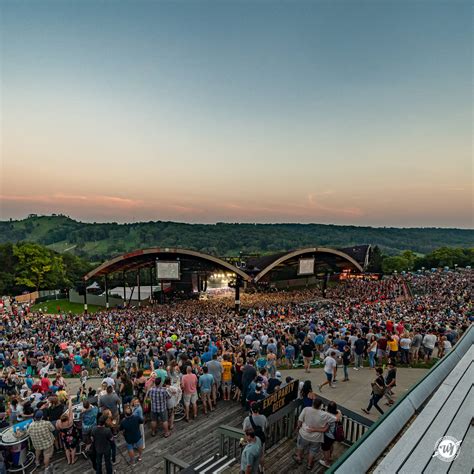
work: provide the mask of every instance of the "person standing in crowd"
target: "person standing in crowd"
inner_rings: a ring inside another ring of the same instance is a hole
[[[134,398],[131,403],[132,413],[136,416],[144,420],[144,413],[139,399],[138,398]],[[143,444],[143,448],[141,449],[145,449],[145,438],[144,427],[144,423],[140,423],[140,430]],[[171,423],[170,423],[169,429],[172,430]]]
[[[91,432],[93,428],[97,425],[98,408],[90,403],[87,399],[83,403],[83,410],[81,415],[82,425],[82,435],[84,443],[88,446],[91,444]]]
[[[452,349],[452,345],[450,341],[448,340],[446,336],[442,336],[439,338],[438,347],[438,358],[442,358],[443,356],[448,354],[451,350]]]
[[[251,383],[255,378],[257,376],[257,372],[254,366],[254,360],[251,358],[249,358],[246,365],[242,368],[242,405],[246,407],[247,399],[247,394],[248,388]]]
[[[106,394],[101,396],[98,401],[98,404],[102,411],[102,412],[107,409],[111,411],[113,419],[118,422],[119,416],[119,412],[120,398],[115,392],[112,385],[108,385],[106,389]]]
[[[371,385],[372,385],[372,389],[371,396],[367,409],[362,409],[363,413],[370,414],[370,409],[374,406],[378,410],[380,414],[384,414],[383,410],[379,407],[378,403],[383,396],[385,392],[385,382],[383,376],[383,369],[379,367],[376,370],[376,377],[374,381]]]
[[[418,328],[415,328],[414,334],[411,342],[410,349],[411,363],[414,364],[418,363],[420,346],[421,348],[423,338]]]
[[[209,373],[209,369],[207,365],[203,367],[203,374],[199,378],[198,384],[199,386],[203,408],[204,415],[207,415],[207,406],[211,412],[214,410],[212,400],[212,393],[214,382],[214,377]]]
[[[268,379],[267,392],[268,395],[271,394],[281,386],[282,382],[282,377],[281,372],[277,371],[275,374],[275,376]]]
[[[342,354],[342,358],[343,366],[344,377],[343,382],[349,381],[349,370],[348,370],[351,360],[351,350],[349,344],[345,344]]]
[[[60,419],[56,421],[56,429],[57,429],[64,448],[68,465],[76,463],[76,450],[79,445],[80,439],[80,433],[74,422],[74,414],[72,408],[72,398],[69,398],[68,408],[68,412],[61,415]]]
[[[135,464],[135,452],[136,450],[138,455],[137,460],[138,462],[142,461],[143,441],[141,427],[143,424],[143,419],[136,415],[134,415],[131,407],[127,405],[124,410],[124,414],[125,416],[120,425],[120,430],[124,432],[124,437],[127,445],[127,449],[130,460],[130,464]]]
[[[362,368],[363,368],[363,358],[364,352],[366,348],[366,341],[362,338],[361,334],[357,334],[357,338],[354,343],[354,360],[355,358],[354,366],[354,370],[358,370]]]
[[[285,358],[287,362],[287,366],[289,369],[293,368],[295,359],[295,348],[293,344],[289,341],[288,342],[285,348]]]
[[[377,342],[376,338],[373,334],[370,339],[369,345],[367,349],[368,356],[369,360],[369,364],[370,368],[374,368],[375,366],[375,360],[377,353]]]
[[[327,380],[318,386],[320,392],[323,386],[328,385],[332,388],[335,388],[335,385],[333,383],[333,379],[335,379],[336,375],[337,368],[337,364],[335,358],[336,354],[333,350],[323,361],[324,367],[324,372]]]
[[[263,387],[261,383],[259,382],[255,384],[255,389],[253,390],[248,390],[247,402],[247,406],[250,406],[252,403],[262,401],[265,397],[265,395],[263,391]]]
[[[433,329],[429,328],[423,339],[422,343],[425,356],[425,362],[428,362],[432,357],[435,346],[435,345],[437,341],[436,335],[433,334]]]
[[[412,342],[408,334],[404,333],[401,337],[399,342],[400,350],[400,363],[403,364],[409,364],[409,354],[411,343]]]
[[[193,408],[193,418],[196,419],[198,414],[197,400],[198,398],[197,392],[198,380],[196,375],[192,371],[192,367],[187,365],[186,370],[186,375],[183,376],[181,381],[183,392],[183,399],[185,410],[185,421],[189,422],[190,418],[190,404]]]
[[[260,407],[258,403],[252,402],[250,408],[250,412],[249,416],[244,419],[243,426],[243,431],[254,431],[256,435],[261,441],[261,454],[259,463],[260,467],[260,472],[263,473],[264,471],[264,457],[266,437],[266,431],[268,426],[268,422],[266,417],[262,414],[260,414]]]
[[[310,380],[305,380],[307,381],[304,381],[302,386],[300,390],[299,391],[299,397],[303,402],[303,407],[312,406],[313,401],[316,397],[316,395],[313,391],[312,385]]]
[[[49,463],[54,451],[54,445],[55,439],[53,434],[54,430],[54,426],[49,421],[43,420],[43,410],[38,410],[35,414],[32,422],[27,429],[32,445],[35,450],[36,464],[37,470],[40,466],[41,455],[43,459],[45,469],[45,473],[50,472]]]
[[[96,454],[95,462],[96,464],[96,474],[102,474],[102,464],[105,463],[106,474],[113,474],[112,459],[112,446],[114,443],[113,434],[110,428],[106,427],[107,418],[103,415],[99,418],[97,426],[92,429],[91,435],[93,442],[93,447]]]
[[[217,392],[220,390],[223,370],[222,364],[217,359],[217,353],[212,355],[212,360],[206,363],[209,373],[213,378],[212,393],[211,391],[212,398],[212,402],[215,408],[217,404]]]
[[[232,384],[232,370],[233,366],[229,354],[224,354],[222,363],[222,379],[223,401],[230,401],[230,397]]]
[[[154,385],[150,390],[148,395],[151,400],[151,435],[152,437],[156,436],[158,422],[162,422],[165,439],[171,435],[169,430],[168,419],[167,400],[171,397],[167,391],[162,385],[161,378],[157,377],[155,380]]]
[[[397,338],[393,335],[389,335],[387,341],[387,347],[389,351],[389,358],[393,360],[396,360],[398,355],[399,346]]]
[[[256,435],[254,430],[249,429],[245,431],[245,439],[246,443],[242,451],[241,458],[241,473],[246,474],[259,474],[259,467],[261,456],[262,447],[260,439]]]
[[[306,373],[310,372],[311,363],[313,359],[314,353],[314,344],[312,340],[307,336],[306,335],[303,345],[301,346],[302,356],[303,354],[304,368]]]
[[[325,411],[321,410],[322,402],[321,398],[315,398],[311,407],[307,407],[302,410],[298,419],[297,429],[298,435],[296,452],[293,456],[293,460],[298,464],[302,463],[304,451],[308,451],[307,470],[312,470],[314,465],[315,458],[319,453],[321,445],[324,440],[323,433],[329,429],[329,424],[339,420],[341,416],[331,414]]]
[[[334,421],[329,423],[328,431],[324,432],[324,437],[323,442],[321,447],[323,452],[323,459],[319,460],[320,464],[327,468],[331,466],[332,459],[333,447],[335,441],[336,427],[336,421]],[[327,409],[327,413],[334,415],[337,418],[342,419],[342,413],[338,410],[336,402],[332,401],[328,403]]]

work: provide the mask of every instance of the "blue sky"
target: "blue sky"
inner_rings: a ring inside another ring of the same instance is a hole
[[[311,2],[149,1],[19,1],[1,1],[1,89],[2,139],[1,218],[20,217],[30,212],[63,212],[85,220],[133,220],[166,219],[195,222],[235,221],[252,222],[328,222],[354,224],[416,226],[472,226],[472,76],[471,67],[472,47],[471,4],[466,1],[315,1]]]

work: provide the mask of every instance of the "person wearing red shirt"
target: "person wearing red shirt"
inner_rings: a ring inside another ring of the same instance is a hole
[[[40,382],[41,392],[44,393],[48,392],[50,388],[51,384],[51,383],[48,377],[47,376],[43,376],[45,377],[42,377]]]

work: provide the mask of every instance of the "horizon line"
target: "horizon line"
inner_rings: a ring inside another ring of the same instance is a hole
[[[320,222],[260,222],[240,222],[234,221],[228,222],[224,221],[206,222],[194,222],[174,220],[164,220],[120,221],[100,221],[96,220],[92,221],[82,220],[60,213],[44,214],[30,213],[24,217],[17,218],[11,217],[1,218],[0,222],[18,222],[32,218],[44,218],[59,217],[66,218],[79,223],[86,224],[106,224],[129,225],[134,224],[161,223],[171,223],[189,225],[207,225],[209,226],[222,224],[227,225],[260,225],[264,226],[277,225],[298,225],[307,226],[312,225],[346,227],[381,229],[402,229],[406,230],[417,229],[428,229],[453,230],[474,231],[474,227],[454,227],[432,226],[423,226],[419,227],[384,225],[383,226],[348,224],[320,223]]]

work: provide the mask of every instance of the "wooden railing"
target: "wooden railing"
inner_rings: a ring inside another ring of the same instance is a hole
[[[226,455],[236,459],[240,459],[242,447],[240,443],[244,436],[243,430],[233,427],[227,425],[223,425],[217,428],[217,436],[219,440],[219,452],[220,456]]]
[[[176,457],[169,454],[166,454],[162,457],[164,458],[165,466],[165,474],[176,474],[180,472],[182,470],[186,469],[190,467],[190,464],[177,458]]]
[[[268,418],[268,427],[266,435],[266,449],[268,450],[293,436],[297,425],[297,421],[303,407],[302,400],[295,400]],[[244,437],[244,433],[242,429],[226,425],[222,425],[217,430],[217,435],[219,442],[219,453],[221,457],[224,456],[240,460],[242,448],[241,441]],[[342,414],[342,421],[346,438],[344,443],[350,445],[356,442],[369,428],[373,421],[368,419],[342,407],[339,407]],[[164,455],[165,465],[165,474],[174,474],[191,467],[190,464],[180,460],[168,454]],[[321,397],[323,401],[323,407],[324,409],[329,401]]]
[[[295,433],[298,418],[303,408],[302,400],[295,400],[287,406],[268,418],[268,427],[266,435],[266,449],[268,450],[277,445],[281,442],[292,437]],[[342,420],[345,436],[345,444],[350,445],[354,443],[363,436],[373,422],[368,419],[342,407],[339,407],[342,414]],[[242,430],[234,427],[226,426],[222,426],[218,428],[217,434],[219,438],[220,454],[221,456],[225,455],[239,459],[241,451],[240,441],[244,434]],[[323,401],[324,410],[329,401],[321,397]]]

